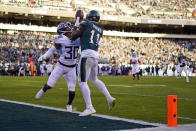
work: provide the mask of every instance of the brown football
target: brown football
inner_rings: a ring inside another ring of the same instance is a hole
[[[76,17],[80,17],[80,22],[83,20],[84,14],[82,10],[77,10],[76,13],[75,17],[78,18]]]

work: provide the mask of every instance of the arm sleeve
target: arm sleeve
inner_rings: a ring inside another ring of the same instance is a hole
[[[45,58],[49,58],[52,54],[53,56],[53,54],[56,50],[55,46],[53,46],[44,54]]]

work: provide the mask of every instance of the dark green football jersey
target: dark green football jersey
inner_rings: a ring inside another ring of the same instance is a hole
[[[90,50],[98,51],[98,44],[103,34],[103,30],[98,26],[91,21],[87,20],[84,20],[80,25],[86,28],[85,29],[85,30],[80,38],[81,50],[92,49]]]
[[[186,56],[178,56],[178,61],[180,65],[180,67],[182,67],[186,66]]]

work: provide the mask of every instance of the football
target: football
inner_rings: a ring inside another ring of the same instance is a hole
[[[75,18],[77,19],[78,16],[80,19],[79,21],[81,22],[83,20],[84,14],[82,10],[77,10],[76,13]]]

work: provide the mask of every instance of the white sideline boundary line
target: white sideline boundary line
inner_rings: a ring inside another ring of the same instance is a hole
[[[128,122],[132,123],[148,125],[156,126],[158,126],[153,128],[153,129],[155,128],[162,127],[166,127],[166,125],[164,124],[152,123],[139,120],[135,120],[123,118],[110,116],[98,114],[94,114],[91,116],[94,116],[107,119],[114,120],[119,120]],[[32,107],[46,109],[51,110],[65,112],[69,112],[65,110],[66,109],[52,107],[39,105],[35,104],[32,104],[24,102],[12,101],[13,100],[0,99],[1,102],[5,102],[17,104],[21,105],[32,106]],[[79,114],[82,113],[78,111],[74,111],[74,112],[71,113]]]

